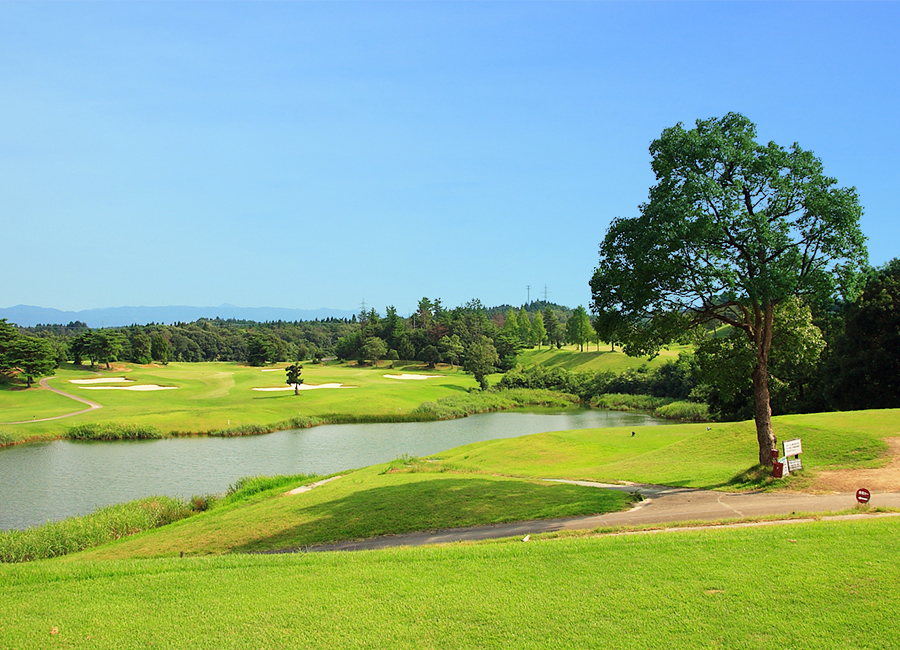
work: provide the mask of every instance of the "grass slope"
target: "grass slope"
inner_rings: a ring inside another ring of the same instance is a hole
[[[834,523],[824,522],[754,529],[719,529],[661,534],[402,549],[375,552],[196,558],[62,564],[56,561],[0,566],[0,647],[11,650],[51,647],[99,650],[141,648],[250,649],[339,648],[663,648],[828,649],[900,647],[900,564],[900,522],[895,518]]]
[[[672,346],[668,349],[661,350],[658,356],[651,360],[643,357],[630,357],[624,354],[620,348],[612,352],[607,344],[601,344],[600,349],[592,344],[582,352],[575,346],[564,346],[560,349],[548,348],[525,350],[519,353],[517,361],[525,367],[540,366],[551,368],[563,368],[567,370],[606,371],[621,372],[625,370],[642,366],[655,367],[676,359],[681,352],[693,350],[691,346]]]
[[[738,488],[760,486],[744,472],[755,464],[757,456],[755,427],[751,421],[738,423],[688,424],[654,427],[594,429],[536,434],[526,437],[474,443],[438,455],[449,466],[511,476],[575,478],[602,481],[628,481],[700,488]],[[802,437],[804,467],[811,472],[826,469],[880,466],[887,446],[882,438],[900,435],[900,409],[774,417],[773,422],[779,440]],[[803,478],[797,475],[786,480],[793,481]]]
[[[628,507],[627,494],[577,486],[489,476],[481,474],[446,472],[414,459],[354,471],[306,493],[285,495],[291,485],[257,496],[249,502],[209,511],[172,525],[71,557],[73,561],[135,557],[147,557],[258,551],[293,548],[334,541],[370,538],[381,535],[524,520],[575,516],[623,510]]]

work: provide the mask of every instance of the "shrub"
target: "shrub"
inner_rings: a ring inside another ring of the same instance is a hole
[[[682,401],[676,401],[658,408],[654,410],[654,415],[661,418],[682,420],[689,421],[706,421],[710,420],[709,408],[707,404],[701,403]]]
[[[134,439],[156,439],[164,437],[159,429],[151,425],[108,423],[89,423],[74,426],[68,429],[65,434],[66,438],[78,440],[111,440]]]
[[[615,393],[609,393],[597,396],[591,401],[591,405],[600,408],[622,411],[631,411],[635,410],[650,411],[663,407],[675,401],[669,398],[654,397],[647,395],[638,395]]]

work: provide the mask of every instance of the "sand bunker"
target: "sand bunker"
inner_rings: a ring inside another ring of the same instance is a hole
[[[71,383],[80,384],[114,383],[128,382],[132,382],[135,380],[127,379],[123,377],[114,378],[110,377],[111,378],[102,378],[80,379],[75,379],[69,380]]]
[[[442,375],[431,375],[409,374],[403,373],[405,374],[397,375],[387,374],[382,376],[387,378],[405,380],[423,380],[431,378],[445,377]]]
[[[330,383],[318,385],[304,384],[299,384],[299,390],[308,390],[328,388],[357,388],[354,386],[348,386],[338,383]],[[251,390],[260,391],[279,391],[294,390],[296,385],[284,385],[286,386],[262,388],[254,388]]]
[[[261,372],[279,372],[279,371],[283,372],[286,370],[282,368],[270,368],[268,369],[262,369]]]
[[[150,385],[122,386],[81,386],[80,389],[91,390],[118,390],[141,391],[152,391],[177,389],[180,387],[167,386],[163,386],[148,384]]]

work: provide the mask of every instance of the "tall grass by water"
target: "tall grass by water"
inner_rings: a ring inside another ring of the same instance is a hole
[[[541,406],[564,407],[579,403],[579,398],[573,395],[544,389],[510,389],[495,391],[478,391],[441,398],[435,402],[424,402],[413,411],[414,414],[428,415],[435,419],[449,419],[463,417],[471,414],[520,408],[526,406]]]
[[[160,527],[188,516],[194,512],[189,505],[177,499],[163,496],[147,498],[107,507],[88,515],[50,523],[25,530],[0,532],[0,562],[19,562],[51,558],[73,553],[147,530]]]
[[[599,395],[591,400],[591,406],[606,409],[620,411],[645,411],[650,412],[656,417],[688,421],[706,421],[710,420],[708,405],[663,397],[654,397],[649,395],[608,393]]]
[[[163,437],[162,432],[155,426],[143,424],[134,424],[110,422],[102,423],[95,422],[77,425],[70,428],[66,431],[65,438],[77,440],[108,440],[158,439]]]

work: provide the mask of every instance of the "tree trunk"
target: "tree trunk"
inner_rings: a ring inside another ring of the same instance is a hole
[[[771,414],[770,393],[768,385],[768,363],[772,340],[773,328],[774,305],[767,305],[763,317],[763,321],[757,329],[755,339],[757,350],[757,356],[756,363],[752,372],[752,379],[755,407],[755,420],[759,449],[759,464],[765,466],[771,466],[773,462],[771,450],[776,449],[776,438],[772,427]]]

